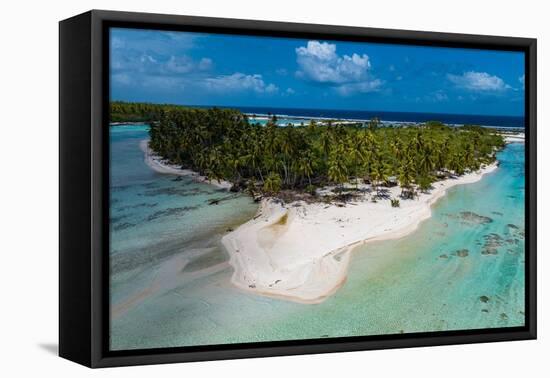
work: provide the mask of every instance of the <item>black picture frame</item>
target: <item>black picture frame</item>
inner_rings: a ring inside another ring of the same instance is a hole
[[[259,21],[93,10],[60,22],[59,82],[60,172],[59,213],[59,356],[90,367],[101,367],[258,357],[456,344],[536,339],[536,63],[536,39],[457,34]],[[108,27],[119,27],[324,39],[499,50],[521,51],[525,53],[526,187],[526,281],[526,325],[522,327],[323,339],[121,351],[108,351],[109,306],[108,285],[109,186],[108,131],[109,78],[108,71]]]

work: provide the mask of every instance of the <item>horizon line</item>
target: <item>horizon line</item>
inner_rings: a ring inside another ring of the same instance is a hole
[[[314,108],[292,107],[276,107],[270,106],[248,105],[216,105],[194,104],[187,104],[163,102],[133,101],[123,100],[109,100],[109,102],[115,102],[138,103],[158,105],[164,105],[205,108],[209,107],[212,108],[254,108],[277,109],[307,110],[324,111],[339,111],[362,112],[402,113],[405,114],[423,114],[446,115],[466,116],[489,117],[504,117],[525,118],[525,115],[512,115],[490,114],[453,113],[433,112],[428,111],[424,112],[405,111],[385,110],[354,109],[334,108]],[[271,113],[276,115],[275,113]]]

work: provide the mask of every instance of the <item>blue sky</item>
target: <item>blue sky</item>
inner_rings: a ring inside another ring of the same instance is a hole
[[[521,116],[524,112],[524,54],[517,52],[511,52],[317,40],[206,34],[111,28],[111,100],[117,100],[198,105],[280,107],[472,114]]]

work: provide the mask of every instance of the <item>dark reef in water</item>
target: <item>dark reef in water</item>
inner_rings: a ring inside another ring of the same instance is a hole
[[[148,197],[153,197],[159,195],[181,196],[184,197],[199,195],[204,194],[211,194],[211,191],[205,190],[198,188],[187,188],[168,187],[164,188],[161,188],[148,190],[141,195]]]
[[[125,211],[130,209],[145,208],[150,208],[154,207],[158,205],[157,203],[138,203],[140,204],[121,206],[122,207],[117,207],[116,210],[118,212]]]
[[[114,231],[119,231],[123,230],[136,226],[136,224],[127,222],[125,222],[123,223],[117,224],[112,227]]]
[[[477,214],[473,212],[469,211],[465,211],[459,213],[462,220],[463,220],[470,223],[479,224],[485,224],[492,223],[493,219],[492,218]]]
[[[445,214],[446,216],[451,218],[460,220],[464,224],[479,225],[488,224],[493,222],[492,218],[485,216],[469,211],[464,211],[457,214]]]
[[[462,249],[455,251],[452,255],[460,257],[467,257],[469,254],[469,250],[467,249]]]
[[[126,218],[127,218],[127,215],[121,215],[119,216],[111,216],[110,219],[110,223],[112,224],[117,223]]]
[[[194,210],[200,207],[201,206],[185,206],[183,207],[173,208],[169,208],[165,210],[161,210],[156,212],[152,214],[147,217],[147,220],[150,221],[163,217],[168,216],[179,216],[189,211]]]
[[[489,234],[484,236],[484,242],[481,253],[483,255],[497,255],[498,253],[498,248],[500,248],[504,243],[504,239],[499,235],[495,233],[491,233]]]
[[[507,224],[506,227],[506,232],[510,235],[515,239],[524,239],[525,235],[525,229],[518,226],[514,224]]]

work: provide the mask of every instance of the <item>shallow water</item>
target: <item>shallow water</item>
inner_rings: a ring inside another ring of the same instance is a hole
[[[321,304],[307,305],[252,295],[232,287],[229,282],[232,271],[220,242],[223,232],[253,217],[258,206],[245,196],[232,196],[206,184],[153,172],[144,163],[138,142],[148,136],[144,126],[111,127],[112,170],[111,191],[111,346],[113,350],[280,340],[516,326],[524,325],[524,145],[512,144],[499,154],[501,167],[475,184],[454,187],[433,207],[433,215],[412,234],[402,239],[368,244],[355,249],[347,282],[337,293]],[[218,205],[208,205],[208,199],[230,197]]]

